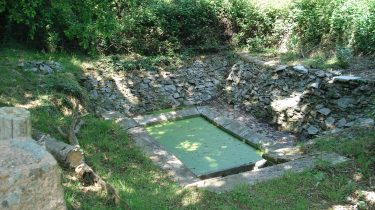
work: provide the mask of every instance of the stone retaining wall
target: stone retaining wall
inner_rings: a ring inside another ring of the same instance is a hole
[[[312,136],[326,130],[337,129],[359,125],[368,125],[373,124],[373,120],[368,118],[364,115],[365,109],[370,105],[373,100],[374,92],[374,83],[357,77],[349,76],[340,76],[340,72],[332,72],[315,69],[308,69],[302,66],[280,66],[273,69],[266,69],[257,65],[241,62],[239,62],[232,67],[225,86],[225,95],[229,103],[240,105],[246,110],[260,117],[265,118],[284,129],[303,134],[307,136]]]
[[[107,110],[117,110],[127,114],[136,113],[142,113],[153,110],[175,106],[200,104],[217,96],[220,91],[219,87],[223,84],[228,67],[228,62],[222,57],[216,57],[203,61],[197,60],[188,67],[179,69],[173,72],[162,71],[144,71],[116,72],[110,64],[106,61],[99,62],[94,71],[89,72],[85,80],[85,85],[90,91],[91,97],[96,100],[101,106]]]
[[[226,56],[212,56],[206,59],[198,59],[186,67],[170,72],[162,70],[156,71],[133,71],[129,72],[115,71],[108,61],[98,62],[93,72],[89,70],[84,81],[85,86],[89,89],[91,97],[98,102],[99,106],[106,110],[116,110],[129,115],[175,106],[190,105],[200,105],[219,96],[231,104],[242,108],[256,116],[278,125],[283,129],[302,134],[308,138],[328,130],[334,130],[357,125],[372,125],[374,120],[367,118],[364,114],[366,108],[372,103],[374,94],[374,82],[364,80],[360,78],[343,76],[337,71],[324,71],[316,69],[308,69],[302,66],[280,66],[271,68],[256,62],[245,62],[241,60],[237,60],[234,65],[230,65]]]

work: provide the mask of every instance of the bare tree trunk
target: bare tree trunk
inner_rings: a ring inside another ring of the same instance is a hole
[[[84,158],[83,153],[80,149],[79,147],[73,146],[57,140],[52,137],[49,135],[41,133],[37,131],[34,131],[33,134],[34,138],[40,145],[44,146],[47,151],[51,153],[60,164],[64,167],[74,168],[83,163],[84,162]]]

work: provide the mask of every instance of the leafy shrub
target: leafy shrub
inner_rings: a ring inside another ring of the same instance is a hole
[[[296,1],[291,12],[294,24],[294,33],[298,35],[302,44],[310,43],[308,44],[319,44],[325,34],[329,33],[329,18],[332,12],[332,0],[300,0]]]
[[[322,45],[342,46],[345,48],[349,48],[357,53],[371,53],[375,52],[375,32],[374,34],[375,26],[375,0],[297,0],[293,6],[292,13],[293,22],[295,23],[294,32],[299,38],[300,44],[302,46],[308,46],[311,48],[317,45]],[[339,49],[337,53],[341,53]]]
[[[286,29],[284,26],[288,16],[287,9],[265,8],[261,8],[257,7],[248,0],[232,0],[220,5],[217,12],[220,18],[230,20],[231,32],[232,32],[231,43],[234,45],[245,45],[254,50],[258,50],[261,48],[277,44]]]
[[[295,49],[306,51],[310,51],[320,45],[329,46],[333,49],[337,46],[353,49],[353,53],[375,53],[375,0],[294,0],[290,7],[262,7],[254,4],[252,0],[135,0],[128,1],[96,0],[75,1],[71,0],[62,1],[52,0],[28,0],[10,1],[0,0],[0,32],[6,30],[7,37],[15,37],[46,49],[51,50],[77,49],[94,53],[127,53],[132,52],[147,55],[172,54],[185,48],[204,50],[210,50],[229,43],[234,46],[245,46],[253,50],[260,50],[265,47],[274,46],[283,42],[284,37],[290,37],[289,46]]]
[[[32,0],[30,1],[14,1],[4,5],[0,4],[0,13],[7,15],[8,34],[12,36],[16,35],[21,41],[26,39],[39,46],[50,50],[69,49],[82,49],[88,52],[105,52],[118,53],[135,52],[143,54],[169,54],[182,48],[209,49],[215,48],[223,44],[228,40],[235,45],[247,45],[257,48],[276,40],[269,38],[273,33],[273,24],[280,15],[278,10],[261,11],[246,0],[216,1],[202,0],[193,1],[187,0],[176,0],[172,1],[154,0],[113,1],[109,0],[89,0],[76,2],[72,0],[62,1]],[[227,29],[232,32],[225,35]]]
[[[336,50],[336,56],[339,63],[341,67],[346,68],[349,66],[350,61],[351,61],[353,56],[352,51],[350,48],[344,47],[337,47]]]
[[[218,20],[208,1],[202,0],[197,1],[181,0],[172,1],[170,2],[150,1],[148,6],[141,5],[137,8],[131,8],[122,21],[123,30],[120,32],[123,40],[118,40],[125,44],[130,51],[146,54],[151,54],[170,53],[183,47],[194,47],[199,46],[205,48],[209,48],[213,46],[217,46],[220,41],[218,37],[219,32],[217,25]]]
[[[59,47],[69,47],[75,49],[80,48],[89,51],[96,51],[96,46],[104,40],[110,38],[115,30],[116,23],[115,19],[115,15],[112,9],[110,0],[99,0],[77,1],[70,0],[62,1],[32,0],[28,1],[7,1],[3,13],[7,14],[7,22],[9,30],[9,36],[14,35],[21,40],[28,40],[40,47],[55,49]]]
[[[354,35],[355,37],[355,43],[353,44],[358,52],[373,53],[375,53],[375,1],[373,0],[368,0],[368,3],[363,7],[367,6],[367,8],[363,8],[364,12],[360,18],[357,24],[356,30]]]

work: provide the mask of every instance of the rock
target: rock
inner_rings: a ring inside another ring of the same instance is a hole
[[[16,139],[21,140],[26,139],[30,139],[31,135],[31,125],[30,112],[27,110],[23,108],[9,107],[1,107],[0,110],[0,141],[3,141]]]
[[[361,77],[353,76],[336,76],[334,77],[333,78],[333,82],[343,82],[358,81],[362,81],[362,78]]]
[[[173,96],[173,98],[178,99],[176,98],[180,98],[180,95],[178,93],[174,93]]]
[[[314,126],[309,126],[307,130],[308,134],[311,135],[315,135],[319,133],[319,129]]]
[[[308,73],[308,69],[307,69],[302,65],[297,65],[293,67],[294,70],[298,72],[303,74],[307,74]]]
[[[146,78],[144,80],[143,78],[143,83],[146,83],[147,84],[151,82],[151,80]]]
[[[340,128],[344,127],[347,123],[346,119],[344,118],[340,119],[336,124],[336,125],[339,129]]]
[[[211,82],[208,82],[204,85],[207,87],[213,87],[215,85]]]
[[[300,109],[301,112],[303,113],[307,113],[310,107],[309,108],[309,104],[303,104]]]
[[[319,89],[320,87],[321,82],[318,80],[314,82],[308,85],[310,86],[307,87],[316,88],[314,89]]]
[[[31,67],[33,68],[25,69],[25,71],[38,72],[38,68],[35,67]]]
[[[358,118],[355,122],[354,124],[360,126],[368,127],[369,126],[373,126],[374,124],[374,120],[370,118]]]
[[[61,171],[55,159],[47,152],[38,145],[35,141],[30,139],[31,140],[22,140],[4,141],[0,142],[0,172],[0,209],[66,209],[64,199],[61,183]]]
[[[328,108],[322,108],[318,110],[319,113],[326,116],[330,114],[331,112],[332,111]]]
[[[346,127],[351,127],[355,125],[355,121],[352,121],[347,123],[343,126]]]
[[[321,70],[319,70],[315,72],[315,75],[318,77],[322,78],[326,76],[326,73],[323,71]]]
[[[96,90],[92,90],[91,92],[90,90],[90,94],[91,98],[96,99],[100,98],[99,97],[99,95],[97,91]]]
[[[329,117],[324,121],[326,126],[326,127],[331,128],[335,127],[334,126],[335,120],[333,117]]]
[[[317,109],[317,110],[323,108],[324,108],[324,104],[319,104],[314,107]]]
[[[220,80],[214,79],[211,81],[213,82],[215,86],[220,84],[221,83]]]
[[[61,71],[63,68],[62,64],[58,62],[54,61],[49,61],[51,62],[48,62],[52,69],[59,71]]]
[[[281,65],[277,67],[274,71],[276,73],[278,73],[286,70],[287,68],[287,66],[285,65]]]
[[[129,113],[137,112],[141,109],[148,111],[173,104],[177,101],[182,104],[199,104],[219,96],[234,107],[242,106],[252,114],[257,114],[271,118],[283,128],[297,132],[307,131],[308,126],[312,125],[319,130],[319,133],[329,129],[337,128],[336,123],[344,128],[347,123],[358,120],[360,111],[372,105],[370,100],[374,93],[374,84],[366,81],[362,83],[353,83],[357,78],[341,76],[340,72],[326,71],[315,69],[309,69],[301,65],[291,66],[272,66],[273,72],[266,71],[263,67],[237,60],[234,65],[223,67],[222,63],[226,58],[214,59],[208,58],[186,67],[169,72],[165,69],[153,74],[147,71],[137,72],[127,72],[123,75],[117,74],[113,75],[105,72],[114,72],[112,65],[106,64],[109,68],[98,65],[98,76],[92,72],[92,81],[96,81],[95,89],[89,85],[85,86],[98,91],[98,99],[104,103],[114,103],[111,98],[116,95],[115,101],[122,101],[112,106],[107,107],[123,112],[125,105],[132,104],[132,109],[127,109]],[[108,94],[104,93],[101,89],[105,85],[98,79],[109,80],[116,76],[123,80],[118,81],[106,90]],[[347,83],[343,82],[329,83],[335,75],[335,81],[352,81]],[[337,121],[344,116],[344,123]],[[348,118],[351,114],[355,118]],[[97,95],[90,92],[93,97]]]
[[[140,89],[143,90],[145,90],[149,88],[149,86],[150,88],[149,83],[141,83],[140,85]]]
[[[353,98],[349,97],[345,97],[341,98],[337,100],[337,104],[340,108],[345,109],[349,107],[353,106],[353,104],[355,100]]]
[[[25,71],[28,71],[38,73],[47,74],[51,74],[55,71],[59,71],[62,70],[62,66],[60,63],[53,61],[29,61],[18,64],[20,65],[17,66],[21,68]]]
[[[176,91],[176,86],[174,85],[165,85],[164,88],[166,91]]]
[[[272,101],[271,103],[271,107],[272,107],[274,111],[280,112],[289,108],[297,107],[299,102],[300,102],[301,98],[301,94],[297,94],[296,96],[283,99],[277,100]]]
[[[211,100],[211,96],[208,94],[206,94],[202,96],[202,100],[205,101],[209,100],[210,98]]]
[[[42,73],[47,74],[52,74],[53,73],[53,69],[49,66],[44,64],[45,65],[41,65],[39,68]]]

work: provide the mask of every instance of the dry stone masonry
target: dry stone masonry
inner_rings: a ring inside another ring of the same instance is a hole
[[[89,89],[91,97],[105,110],[116,110],[129,115],[170,107],[188,105],[201,105],[219,98],[234,106],[242,108],[256,116],[277,125],[282,129],[301,134],[305,137],[312,137],[326,131],[337,131],[345,127],[374,125],[373,120],[365,116],[364,110],[371,105],[374,95],[374,82],[351,76],[343,76],[340,71],[325,71],[317,69],[309,69],[302,65],[269,67],[264,65],[260,62],[246,62],[239,59],[231,64],[225,55],[210,56],[205,59],[197,59],[191,65],[172,71],[159,70],[149,71],[142,70],[125,72],[115,70],[108,60],[103,60],[95,65],[92,69],[88,71],[84,81],[85,86]]]
[[[221,57],[216,57],[205,61],[198,60],[188,67],[179,69],[173,72],[162,71],[141,71],[117,72],[105,61],[98,63],[95,71],[90,71],[85,81],[86,86],[89,88],[92,98],[97,100],[106,110],[117,110],[128,114],[133,113],[143,113],[147,111],[159,109],[174,106],[201,104],[217,96],[220,91],[220,87],[225,79],[226,72],[229,65],[227,61]]]
[[[279,125],[281,128],[305,135],[306,137],[317,135],[323,131],[332,130],[337,130],[346,127],[373,125],[374,121],[364,115],[365,109],[370,105],[373,100],[374,92],[374,82],[364,80],[358,77],[348,76],[341,76],[339,71],[324,71],[316,69],[308,69],[300,65],[296,66],[280,66],[274,69],[268,70],[263,67],[256,66],[248,63],[241,62],[232,66],[229,76],[227,78],[225,89],[228,102],[241,106],[248,111]]]

